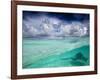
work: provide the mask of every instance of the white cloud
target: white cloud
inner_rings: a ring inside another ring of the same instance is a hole
[[[29,17],[28,16],[27,20],[23,20],[23,33],[24,37],[28,37],[39,36],[43,37],[41,36],[45,37],[45,36],[49,38],[61,38],[65,36],[65,37],[68,36],[85,36],[89,34],[89,22],[87,21],[82,22],[76,21],[78,22],[74,21],[69,23],[58,19],[56,18],[55,18],[44,16],[36,18],[32,17],[31,18]]]

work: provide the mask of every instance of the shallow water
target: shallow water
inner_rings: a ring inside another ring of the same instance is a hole
[[[45,39],[37,40],[26,38],[23,39],[23,45],[22,43],[23,48],[22,59],[22,67],[25,68],[38,68],[55,67],[76,66],[85,66],[89,65],[89,52],[90,54],[89,49],[89,37],[70,37],[65,39],[59,40],[47,40]]]

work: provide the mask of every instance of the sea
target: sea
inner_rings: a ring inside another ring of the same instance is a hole
[[[42,68],[59,67],[66,67],[83,66],[88,66],[90,63],[90,41],[88,36],[86,37],[69,37],[62,39],[39,39],[27,38],[23,38],[22,45],[22,68],[26,69],[27,67],[27,69],[34,68]]]

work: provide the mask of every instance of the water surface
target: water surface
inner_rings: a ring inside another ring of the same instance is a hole
[[[77,66],[85,66],[89,65],[89,61],[90,57],[89,59],[90,52],[89,47],[90,49],[89,44],[89,37],[69,37],[65,39],[50,40],[46,39],[37,40],[30,38],[32,39],[28,38],[24,38],[23,41],[23,45],[22,43],[23,48],[22,51],[23,49],[22,56],[22,67],[25,68],[39,68],[56,67],[60,67]]]

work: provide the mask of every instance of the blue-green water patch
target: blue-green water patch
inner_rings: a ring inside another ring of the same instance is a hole
[[[22,60],[22,67],[25,68],[39,68],[54,67],[61,67],[76,66],[85,66],[89,65],[89,58],[90,60],[89,55],[90,55],[89,46],[89,38],[87,37],[83,38],[71,38],[63,40],[40,40],[24,39],[23,41],[23,45]]]

